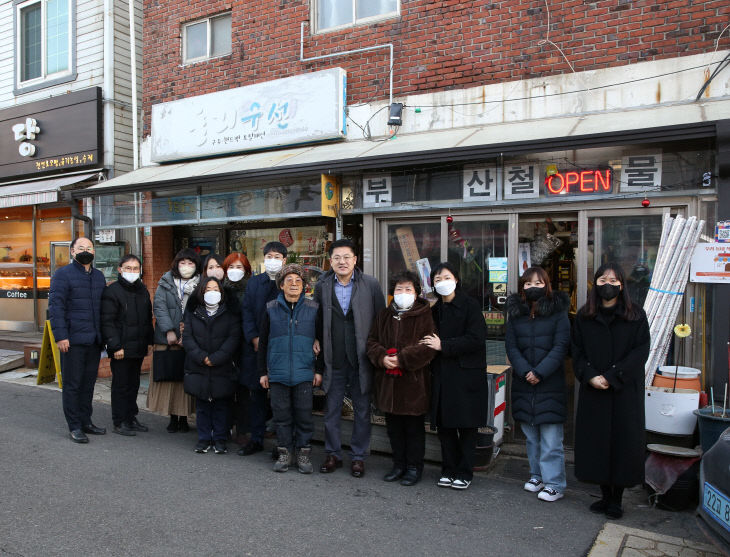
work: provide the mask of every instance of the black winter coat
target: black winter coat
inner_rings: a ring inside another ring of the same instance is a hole
[[[554,292],[551,298],[543,297],[537,301],[535,317],[530,317],[530,308],[517,293],[509,296],[506,303],[507,314],[509,318],[507,323],[505,347],[513,372],[511,395],[513,417],[516,421],[533,425],[563,423],[566,417],[566,390],[564,362],[570,347],[570,325],[567,313],[570,301],[564,292]],[[531,370],[541,379],[534,387],[524,378]]]
[[[484,318],[478,302],[457,289],[454,299],[446,304],[440,298],[432,308],[432,315],[441,343],[441,350],[432,362],[433,377],[432,388],[432,414],[431,423],[443,428],[475,428],[487,425],[488,385],[486,370],[486,338],[487,330]]]
[[[576,378],[580,381],[580,388],[576,421],[575,446],[575,475],[581,481],[627,487],[642,483],[644,478],[645,438],[645,419],[644,400],[645,396],[644,371],[649,352],[650,340],[649,326],[643,310],[639,308],[641,318],[629,322],[621,317],[623,307],[618,307],[615,312],[599,311],[595,318],[586,317],[580,311],[574,323],[572,333],[572,353]],[[596,389],[589,385],[589,379],[602,374],[611,386],[605,390]]]
[[[243,331],[243,336],[241,364],[239,372],[238,381],[250,390],[258,390],[262,389],[259,382],[260,378],[258,367],[257,354],[252,345],[253,338],[260,337],[260,327],[263,316],[266,311],[266,304],[275,299],[281,291],[276,286],[275,281],[271,280],[267,273],[261,273],[248,280],[241,307],[241,316]]]
[[[214,315],[209,316],[204,305],[190,301],[185,312],[183,337],[183,346],[186,352],[185,365],[184,388],[187,393],[205,400],[216,400],[229,398],[234,394],[236,383],[236,369],[233,362],[234,355],[239,345],[241,336],[240,315],[228,309],[223,302]],[[203,362],[207,356],[213,365],[209,366]]]
[[[112,283],[106,287],[102,295],[101,316],[101,324],[103,340],[106,345],[109,357],[113,357],[114,352],[124,348],[125,358],[142,358],[147,355],[149,345],[153,344],[152,306],[148,290],[140,280],[130,283],[120,276],[117,281]]]

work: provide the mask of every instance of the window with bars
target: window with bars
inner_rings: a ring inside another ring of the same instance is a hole
[[[313,0],[316,13],[317,31],[323,31],[360,24],[364,24],[399,15],[399,0]]]
[[[22,87],[47,80],[51,80],[70,73],[72,63],[71,0],[33,0],[16,4],[16,54],[18,86]]]
[[[183,60],[185,64],[222,56],[231,53],[232,48],[231,25],[231,12],[183,25]]]

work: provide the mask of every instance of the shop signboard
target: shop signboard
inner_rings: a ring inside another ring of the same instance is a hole
[[[340,189],[337,177],[329,175],[323,174],[321,176],[321,210],[322,216],[336,218],[339,211],[339,205]]]
[[[538,198],[540,194],[539,190],[540,186],[540,167],[536,164],[511,164],[504,167],[504,199],[519,199]]]
[[[623,192],[634,192],[657,191],[661,190],[662,166],[662,152],[655,152],[644,154],[634,154],[622,157],[622,162],[620,184],[620,190]]]
[[[545,182],[545,188],[546,192],[549,196],[558,195],[583,195],[606,194],[611,193],[613,188],[612,184],[613,174],[610,168],[604,169],[582,170],[575,170],[560,172],[548,176]]]
[[[325,70],[157,104],[152,106],[151,127],[152,161],[157,162],[171,161],[344,138],[346,134],[345,116],[346,72],[341,67]]]
[[[698,243],[693,253],[690,264],[690,281],[701,283],[730,283],[730,246],[724,243]]]
[[[391,207],[392,203],[392,195],[393,189],[391,177],[388,173],[384,175],[364,175],[362,178],[363,202],[363,208]]]
[[[496,164],[482,167],[474,166],[465,166],[462,174],[463,196],[463,202],[489,202],[498,200],[498,191],[501,191],[501,177]]]
[[[59,173],[101,166],[103,140],[102,131],[101,88],[95,87],[0,110],[0,180],[11,178],[27,178],[33,176]]]
[[[715,242],[726,243],[730,242],[730,221],[720,221],[716,223],[715,232]]]

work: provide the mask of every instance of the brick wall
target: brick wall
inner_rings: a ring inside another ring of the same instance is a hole
[[[150,105],[188,96],[207,93],[338,66],[348,70],[348,104],[388,98],[388,58],[387,49],[311,63],[299,63],[300,22],[310,18],[310,0],[208,0],[162,1],[144,0],[144,136],[149,134]],[[394,43],[394,95],[452,89],[570,72],[566,61],[550,43],[538,44],[547,37],[548,12],[544,1],[428,0],[401,0],[401,17],[335,32],[313,35],[306,26],[304,52],[307,57],[390,42]],[[654,60],[713,51],[718,35],[730,18],[730,3],[726,0],[548,0],[550,16],[549,39],[560,47],[577,71],[619,66],[638,61]],[[181,67],[181,23],[231,10],[232,14],[232,53],[225,57]],[[727,48],[730,38],[725,34],[719,46]]]

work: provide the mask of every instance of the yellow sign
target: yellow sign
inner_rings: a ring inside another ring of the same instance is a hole
[[[44,328],[43,338],[38,367],[37,384],[43,384],[52,382],[56,380],[60,388],[62,388],[62,384],[60,358],[60,352],[54,338],[50,323],[47,319]]]
[[[339,209],[340,188],[336,177],[331,175],[321,174],[321,210],[322,216],[329,217],[337,217]]]

